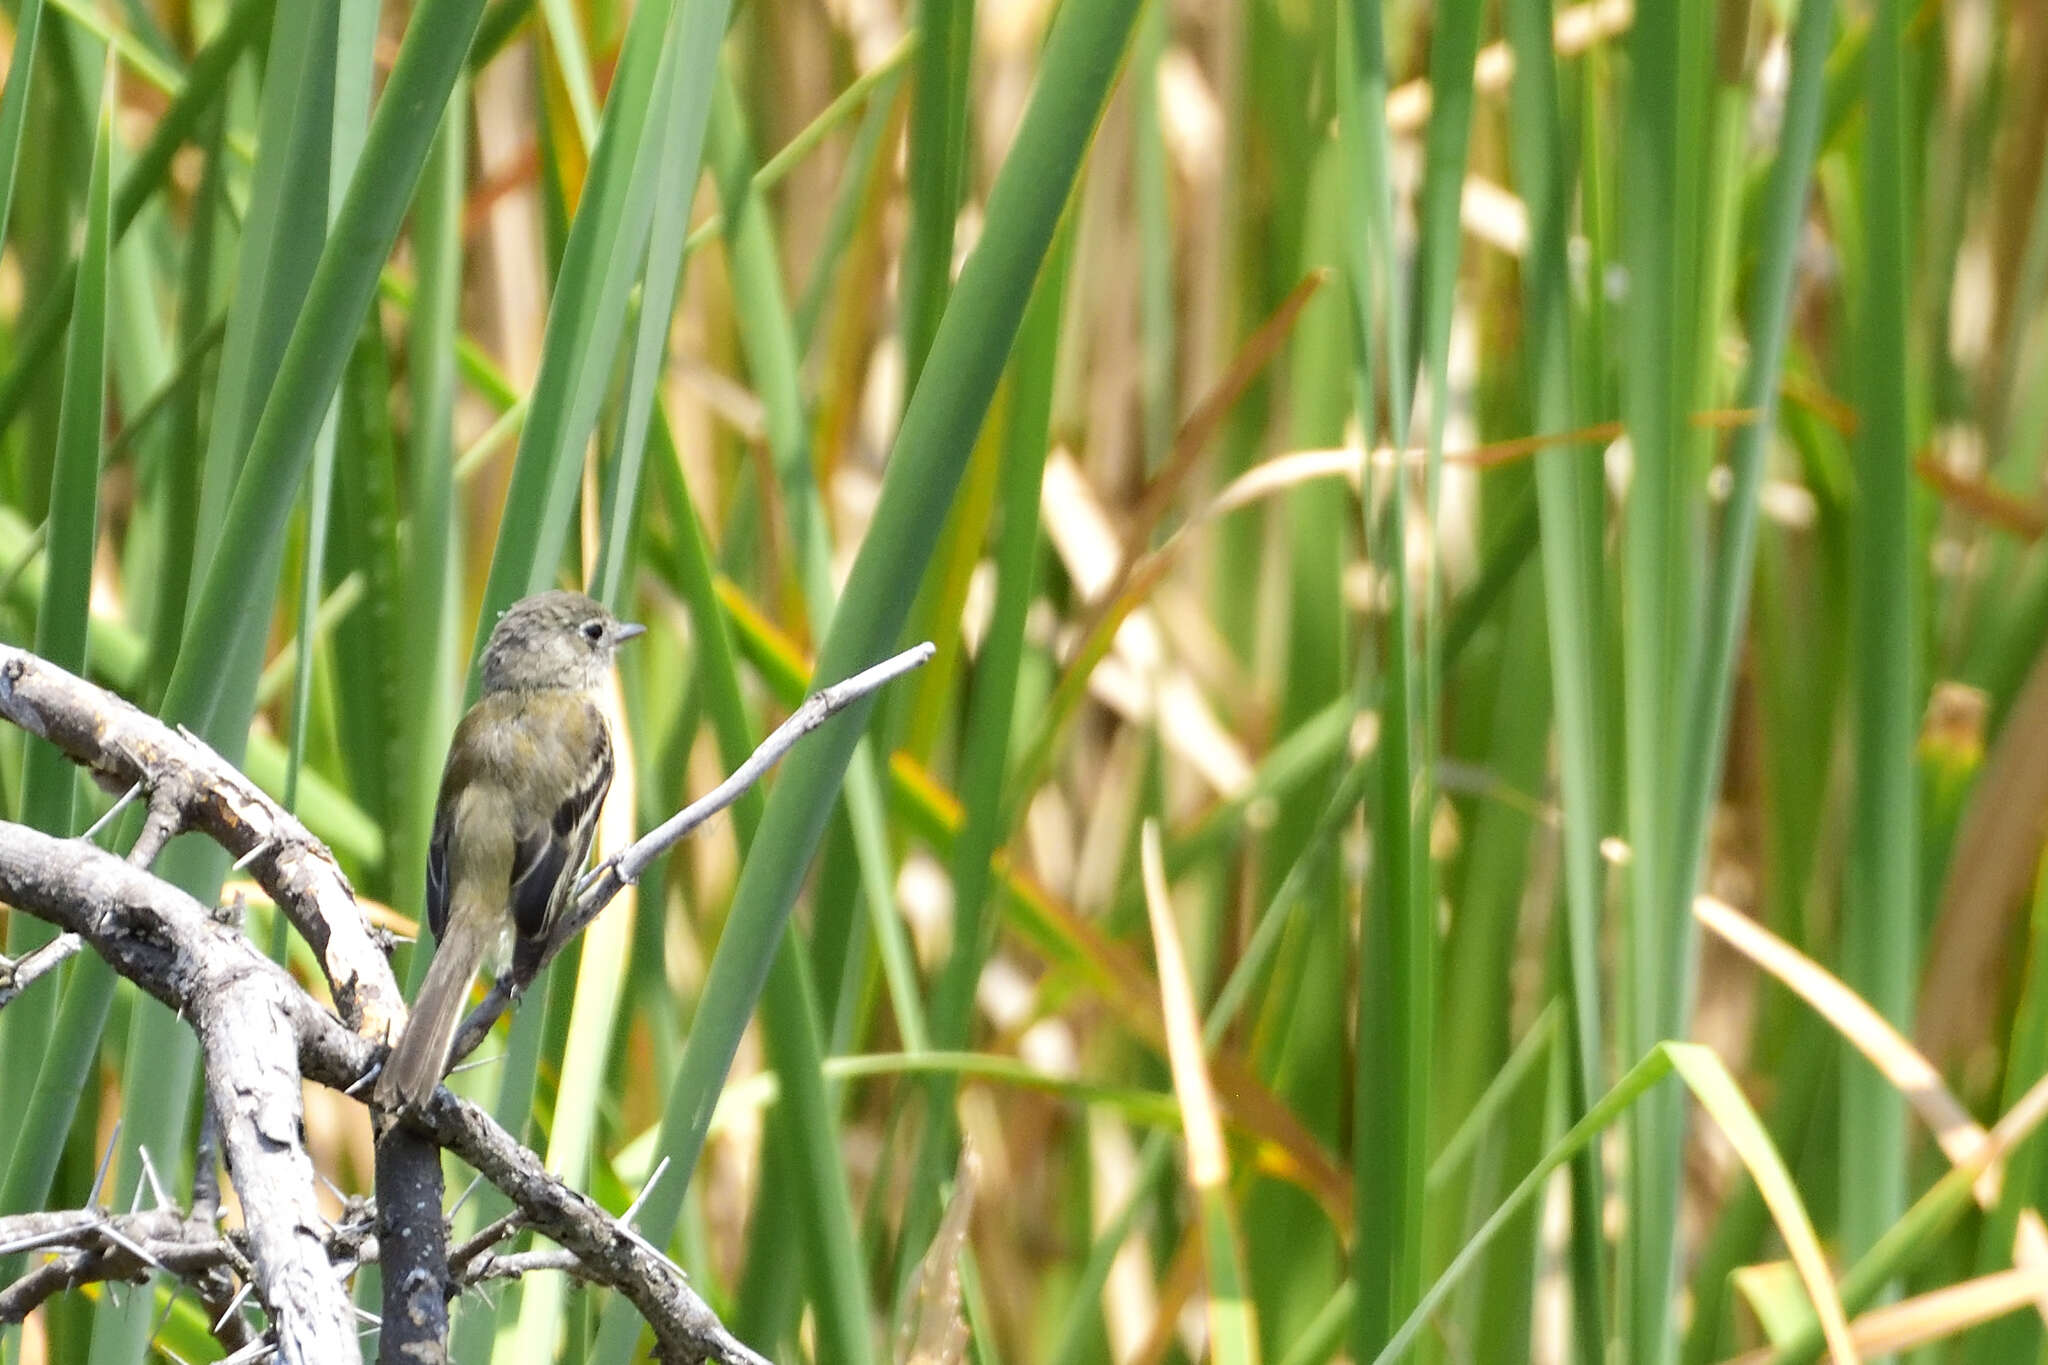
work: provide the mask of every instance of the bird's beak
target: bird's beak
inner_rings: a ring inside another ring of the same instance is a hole
[[[647,628],[644,624],[627,622],[618,624],[614,632],[615,643],[622,643],[637,637],[645,633]]]

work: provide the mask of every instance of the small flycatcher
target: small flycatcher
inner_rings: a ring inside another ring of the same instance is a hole
[[[500,617],[483,652],[481,697],[456,726],[439,792],[428,860],[427,915],[438,945],[409,1020],[377,1083],[378,1105],[392,1111],[414,1108],[432,1094],[447,1068],[450,1048],[475,974],[487,955],[510,933],[515,970],[522,978],[531,971],[586,862],[598,814],[613,776],[614,758],[608,723],[595,698],[618,645],[644,632],[644,626],[617,621],[600,603],[579,593],[553,590],[518,601]]]

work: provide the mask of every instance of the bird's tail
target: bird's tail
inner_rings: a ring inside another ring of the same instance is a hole
[[[450,1050],[475,973],[498,930],[491,915],[478,913],[458,901],[450,917],[448,933],[439,943],[405,1029],[386,1062],[375,1091],[379,1106],[389,1111],[410,1109],[424,1102],[437,1087],[447,1067]]]

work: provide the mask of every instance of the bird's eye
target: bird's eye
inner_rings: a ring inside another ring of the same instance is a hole
[[[599,642],[604,636],[604,624],[599,620],[593,619],[582,625],[581,632],[585,638],[593,643]]]

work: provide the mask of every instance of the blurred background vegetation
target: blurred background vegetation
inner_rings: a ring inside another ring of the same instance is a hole
[[[12,41],[0,126],[0,632],[201,733],[330,841],[379,922],[411,935],[441,754],[493,613],[538,586],[583,584],[652,631],[622,659],[617,703],[629,743],[599,840],[613,849],[708,787],[817,682],[929,637],[937,659],[856,721],[833,726],[608,912],[454,1081],[676,1258],[743,1337],[780,1361],[1598,1361],[1812,1359],[1860,1311],[1869,1352],[1984,1363],[2042,1359],[2044,1162],[2027,1146],[1972,1197],[1984,1130],[2048,1070],[2048,887],[2037,875],[2048,789],[2048,384],[2048,8],[2034,0],[1592,0],[1000,0],[4,0]],[[198,1119],[191,1037],[87,955],[0,1012],[0,1202],[7,1212],[189,1192]],[[633,1360],[637,1322],[600,1293],[540,1275],[458,1304],[459,1360]],[[198,1307],[163,1284],[67,1296],[0,1340],[9,1360],[217,1359]],[[50,751],[0,732],[0,805],[11,819],[78,834],[110,804]],[[308,1133],[337,1201],[369,1189],[369,1124],[355,1101],[309,1090]],[[209,850],[175,845],[158,870],[206,899],[250,890]],[[317,984],[310,958],[252,896],[247,929]],[[454,1215],[461,1236],[502,1211],[479,1190]],[[10,916],[9,955],[44,936]]]

